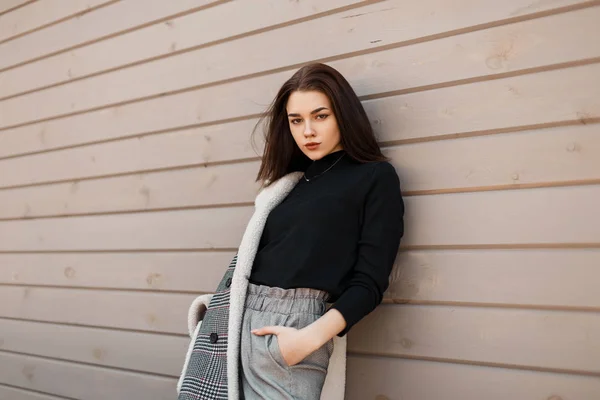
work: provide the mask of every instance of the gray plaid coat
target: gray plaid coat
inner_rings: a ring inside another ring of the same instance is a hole
[[[286,175],[261,191],[255,199],[255,210],[247,226],[237,253],[231,262],[220,282],[214,295],[202,295],[195,299],[189,308],[188,317],[188,328],[191,340],[177,388],[180,400],[240,400],[240,387],[239,360],[241,328],[248,281],[261,236],[269,213],[282,201],[298,182],[303,173],[295,172]],[[346,359],[346,336],[340,337],[334,336],[334,352],[331,357],[321,399],[334,400],[343,400],[345,393]]]

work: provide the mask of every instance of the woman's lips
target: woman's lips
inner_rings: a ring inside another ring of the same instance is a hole
[[[310,150],[314,150],[317,149],[320,144],[318,143],[314,143],[316,144],[307,144],[305,147]]]

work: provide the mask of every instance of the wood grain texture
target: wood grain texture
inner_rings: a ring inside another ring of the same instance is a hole
[[[245,75],[304,63],[326,57],[340,56],[389,44],[406,41],[486,23],[509,17],[521,0],[513,0],[486,4],[473,0],[462,0],[449,3],[438,0],[427,0],[416,3],[410,7],[402,7],[403,0],[392,0],[362,7],[357,15],[357,9],[298,24],[187,53],[146,64],[20,97],[4,101],[0,118],[0,128],[91,109],[103,105],[112,104],[213,82],[231,79],[239,75],[241,67]],[[562,0],[553,2],[550,8],[580,3],[574,0]],[[318,42],[319,46],[303,47],[306,42]],[[545,9],[549,7],[545,2],[540,8]],[[310,50],[299,51],[302,47]],[[25,102],[30,107],[22,107]],[[264,49],[277,49],[268,52]],[[214,71],[209,74],[203,71]],[[144,84],[150,81],[152,85]]]
[[[0,222],[0,251],[19,250],[96,250],[119,249],[124,250],[149,249],[202,249],[237,248],[254,207],[240,207],[159,212],[78,217],[72,218]]]
[[[260,161],[215,165],[206,164],[258,159],[248,134],[232,126],[220,133],[210,129],[200,129],[106,143],[12,159],[0,160],[0,185],[6,187],[36,184],[52,181],[64,181],[56,184],[0,190],[0,218],[11,218],[174,207],[198,206],[252,202],[260,186],[255,181]],[[600,151],[600,123],[552,128],[478,137],[391,146],[383,149],[400,176],[403,191],[411,194],[438,191],[458,191],[497,187],[516,188],[526,185],[551,185],[557,183],[592,181],[600,179],[600,159],[596,156]],[[104,176],[108,178],[88,180]]]
[[[6,13],[8,14],[2,16],[2,17],[6,17],[11,11],[9,11],[17,7],[21,6],[30,1],[31,0],[3,0],[0,4],[0,14],[2,13]]]
[[[42,254],[0,254],[0,284],[56,286],[86,288],[101,288],[166,291],[213,292],[222,277],[225,269],[231,261],[236,252],[194,252],[178,253],[169,252],[133,253]]]
[[[340,7],[359,6],[364,1],[354,0],[332,0],[325,2],[314,0],[298,2],[283,2],[275,0],[252,0],[241,2],[226,2],[213,7],[172,19],[165,23],[158,23],[75,49],[66,53],[61,53],[3,73],[6,83],[0,87],[0,98],[71,80],[160,57],[168,57],[173,53],[249,34],[255,31],[269,29],[270,26],[286,24]],[[222,23],[233,15],[243,15],[244,18],[237,19],[235,23]],[[155,86],[157,82],[152,82],[151,86]]]
[[[476,400],[537,399],[549,400],[570,399],[595,399],[600,391],[600,382],[599,378],[572,375],[455,364],[381,357],[348,356],[347,395],[348,400],[438,400],[442,399],[455,400]]]
[[[35,392],[25,389],[18,388],[6,386],[0,384],[0,398],[4,399],[15,400],[59,400],[63,399],[63,398],[52,395]]]
[[[413,305],[382,305],[362,320],[354,327],[349,336],[348,351],[373,354],[431,358],[551,369],[584,372],[600,374],[598,336],[600,332],[600,322],[595,313],[462,307]]]
[[[600,330],[600,323],[593,313],[583,312],[424,305],[397,305],[383,304],[356,325],[349,334],[349,351],[366,354],[445,360],[470,363],[482,363],[539,369],[564,370],[580,373],[599,374],[597,338]],[[89,332],[88,339],[80,339],[62,358],[76,353],[75,360],[83,359],[93,363],[120,363],[124,367],[124,357],[137,349],[137,345],[120,355],[113,354],[114,350],[133,338],[136,331],[148,332],[139,335],[140,344],[163,343],[172,350],[173,357],[185,350],[187,327],[187,308],[194,296],[187,295],[114,292],[69,289],[29,288],[26,297],[23,289],[2,287],[2,296],[12,304],[0,304],[0,316],[14,319],[16,311],[19,318],[56,323],[76,324],[83,327],[56,327],[66,338],[57,340],[57,345],[82,332]],[[6,332],[6,341],[10,349],[27,347],[26,334],[21,340],[10,326]],[[155,372],[159,370],[158,358],[151,362],[150,355],[137,357],[148,362],[148,368]],[[100,335],[89,330],[111,328],[128,331],[106,331],[103,341]],[[140,369],[139,359],[126,362],[127,368]],[[161,373],[173,374],[177,366],[174,360],[168,369]],[[42,324],[49,337],[53,337],[52,325]],[[74,302],[85,303],[86,307],[67,307]],[[152,335],[152,332],[177,334],[181,336]],[[40,354],[57,354],[55,350],[49,349]]]
[[[596,249],[525,249],[521,250],[400,250],[390,280],[391,284],[385,294],[385,300],[398,302],[494,305],[519,307],[580,308],[600,308],[600,295],[596,289],[597,266],[600,262],[600,250]],[[156,291],[213,292],[235,252],[191,252],[187,253],[169,252],[134,253],[39,254],[0,254],[0,283],[6,285],[54,286],[80,288],[103,288]]]
[[[183,336],[163,335],[116,330],[12,320],[0,319],[0,338],[2,342],[1,350],[29,354],[33,354],[65,361],[71,361],[130,370],[178,377],[181,371],[190,338]]]
[[[473,193],[408,197],[406,203],[406,226],[410,227],[403,242],[405,246],[502,245],[536,244],[540,245],[557,243],[575,245],[579,243],[597,243],[600,239],[600,213],[595,205],[600,191],[600,185],[590,186]]]
[[[428,303],[432,302],[465,304],[466,303],[486,305],[567,308],[600,308],[600,294],[596,289],[595,278],[600,272],[597,267],[600,263],[600,249],[547,249],[541,250],[523,249],[521,250],[460,250],[400,251],[396,261],[394,271],[390,278],[391,284],[385,294],[385,298],[399,302]]]
[[[27,6],[16,10],[6,15],[0,16],[0,43],[15,36],[24,34],[30,31],[69,17],[80,15],[90,9],[109,2],[109,0],[73,0],[66,2],[58,0],[46,0],[42,1],[37,1]],[[6,5],[7,1],[3,0],[0,6],[0,13]],[[4,91],[4,86],[0,93]]]
[[[0,44],[0,70],[68,48],[120,32],[201,6],[209,4],[217,0],[182,0],[175,2],[166,2],[158,0],[132,0],[128,1],[121,1],[74,19],[69,19],[64,22],[2,44]]]
[[[600,34],[598,2],[578,0],[481,2],[473,0],[443,0],[361,2],[354,0],[287,2],[264,0],[225,3],[192,13],[215,0],[169,2],[135,0],[120,2],[0,44],[0,90],[0,173],[0,396],[15,400],[172,398],[187,344],[187,308],[196,294],[213,291],[238,245],[253,208],[261,140],[254,149],[248,137],[258,114],[264,110],[280,86],[302,63],[324,59],[348,79],[363,103],[381,144],[399,173],[406,202],[406,233],[382,305],[354,327],[349,336],[348,395],[350,399],[480,400],[531,399],[550,400],[595,399],[600,391],[600,335],[598,278],[600,258],[600,160],[600,97],[600,51],[590,40]],[[0,17],[0,38],[45,22],[84,2],[74,1],[25,20],[16,13],[33,12],[35,3]]]
[[[65,397],[89,400],[100,400],[126,398],[145,398],[161,400],[172,399],[176,392],[176,380],[172,378],[161,377],[138,373],[41,358],[0,352],[0,382]]]
[[[243,175],[238,184],[245,180],[254,181],[253,177],[246,170],[251,169],[254,174],[258,171],[253,163],[251,168],[246,164],[228,165],[206,168],[205,164],[238,161],[246,159],[258,159],[262,153],[262,140],[257,141],[258,147],[255,151],[250,140],[250,133],[256,121],[246,121],[214,127],[208,127],[174,132],[169,134],[155,135],[140,138],[128,139],[54,152],[37,154],[26,157],[0,160],[0,185],[7,186],[99,176],[136,172],[155,169],[174,168],[189,165],[200,166],[193,174],[207,174],[215,168],[219,171],[235,170]],[[79,165],[75,170],[71,165]]]
[[[597,29],[595,22],[598,16],[595,8],[470,33],[369,54],[365,54],[329,63],[346,76],[361,97],[388,91],[402,90],[498,73],[513,71],[600,56],[594,47],[579,45]],[[120,137],[145,132],[250,115],[264,110],[280,84],[290,76],[292,72],[284,72],[196,91],[74,116],[8,130],[0,133],[0,157]],[[574,117],[583,118],[594,108],[576,94],[582,89],[578,88],[575,93],[567,92],[559,95],[568,95],[578,104]],[[443,108],[428,118],[448,117],[448,111]],[[551,99],[555,96],[551,91],[539,95]],[[582,29],[566,29],[576,23],[581,25]],[[204,104],[211,104],[219,99],[216,107],[208,108]],[[506,92],[506,87],[499,87],[500,93]],[[557,30],[555,26],[564,26],[564,30]],[[571,101],[562,96],[561,101]],[[426,101],[431,101],[425,92]]]
[[[496,191],[407,197],[405,222],[407,228],[403,246],[445,246],[536,245],[598,243],[600,238],[600,214],[595,206],[600,190],[600,184],[576,187],[543,188],[508,191]],[[237,248],[253,210],[251,206],[200,209],[26,220],[0,221],[0,251],[115,250],[202,249]]]
[[[46,186],[0,191],[0,216],[5,217],[31,217],[45,215],[65,215],[94,212],[129,211],[144,209],[150,210],[158,208],[208,206],[217,204],[224,205],[240,203],[252,203],[259,189],[259,185],[254,181],[257,170],[256,163],[249,164],[244,163],[211,167],[198,167],[176,171],[167,171],[160,173],[143,173],[91,181],[78,181]]]
[[[412,141],[471,132],[505,129],[523,125],[550,124],[571,121],[586,123],[600,115],[600,105],[593,89],[598,84],[599,68],[597,64],[495,80],[362,101],[380,141]],[[287,72],[247,80],[113,108],[0,132],[0,147],[3,157],[27,151],[53,148],[93,141],[112,139],[196,124],[214,124],[231,118],[247,118],[263,111],[273,95],[263,89],[280,84],[291,75]],[[205,127],[211,132],[234,130],[247,141],[255,120],[235,123],[240,125],[214,125]],[[480,102],[481,96],[485,96],[487,102]],[[238,96],[247,92],[249,96]]]
[[[113,291],[31,287],[20,287],[2,286],[0,290],[3,300],[0,304],[0,317],[23,319],[99,327],[114,328],[152,332],[174,333],[183,335],[187,334],[187,310],[196,295]]]

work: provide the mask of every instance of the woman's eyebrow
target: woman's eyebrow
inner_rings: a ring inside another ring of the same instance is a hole
[[[310,112],[311,115],[319,112],[320,111],[321,111],[325,109],[329,109],[326,107],[320,107]],[[299,117],[302,115],[295,113],[291,113],[287,115],[289,116],[287,117]]]

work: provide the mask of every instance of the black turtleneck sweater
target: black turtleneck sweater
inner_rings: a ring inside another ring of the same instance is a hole
[[[308,182],[303,177],[283,201],[270,212],[261,239],[250,277],[252,283],[285,288],[307,287],[328,291],[332,296],[332,308],[336,308],[344,316],[347,326],[338,336],[344,336],[351,327],[381,303],[383,295],[389,284],[389,278],[403,233],[403,220],[404,206],[401,194],[399,179],[393,166],[387,162],[361,163],[354,161],[343,149],[329,154],[309,165],[305,172]]]

